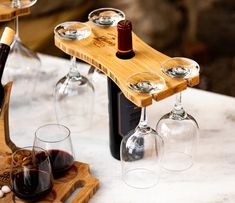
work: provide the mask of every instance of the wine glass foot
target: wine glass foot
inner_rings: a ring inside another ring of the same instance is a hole
[[[165,82],[163,78],[159,76],[154,73],[150,72],[138,72],[138,73],[131,75],[127,80],[127,84],[130,89],[136,92],[143,94],[152,94],[160,92],[165,86]]]
[[[177,67],[174,67],[165,71],[165,74],[171,77],[178,78],[185,78],[192,73],[191,72],[190,70],[183,67],[179,67],[181,66]]]
[[[166,170],[172,172],[182,172],[189,169],[193,166],[193,160],[192,156],[182,152],[171,152],[164,154],[164,155],[161,162],[161,167]]]
[[[69,21],[60,24],[55,27],[54,31],[55,35],[62,39],[71,40],[81,40],[88,37],[91,33],[91,29],[90,26],[84,23],[73,21]]]
[[[88,15],[88,19],[93,23],[98,26],[113,26],[117,25],[117,24],[120,20],[124,20],[125,18],[125,14],[121,11],[117,9],[113,8],[101,8],[93,11]]]
[[[134,168],[129,170],[128,170],[124,173],[123,174],[123,181],[129,186],[139,189],[145,189],[150,188],[154,186],[158,183],[158,175],[156,171],[151,170],[144,168]]]
[[[161,69],[164,74],[172,78],[180,78],[178,79],[186,78],[190,78],[198,75],[200,70],[199,64],[191,59],[182,57],[175,57],[164,61],[161,65]]]

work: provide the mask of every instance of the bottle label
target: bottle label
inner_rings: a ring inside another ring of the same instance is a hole
[[[131,130],[135,129],[139,122],[141,113],[141,108],[137,106],[127,99],[121,91],[118,94],[118,116],[119,122],[118,130],[120,135],[123,136],[127,135]]]

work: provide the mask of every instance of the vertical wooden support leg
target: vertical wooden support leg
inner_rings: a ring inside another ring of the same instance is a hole
[[[8,117],[9,111],[10,95],[13,82],[8,82],[10,83],[6,84],[4,88],[5,92],[5,100],[0,113],[0,151],[5,152],[10,152],[10,153],[16,150],[17,148],[15,144],[11,141],[9,131],[9,115]]]

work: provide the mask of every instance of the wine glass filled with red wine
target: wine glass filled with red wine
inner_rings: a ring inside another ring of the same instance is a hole
[[[14,152],[12,156],[11,174],[12,188],[14,195],[21,199],[33,201],[37,201],[42,198],[46,196],[52,189],[53,185],[53,178],[51,166],[49,156],[47,152],[41,148],[37,147],[24,147],[26,148],[21,148]]]
[[[34,146],[44,148],[42,149],[48,150],[47,151],[49,155],[52,167],[52,170],[54,178],[58,178],[66,174],[66,173],[72,166],[74,162],[74,156],[72,144],[70,135],[70,131],[66,126],[58,124],[48,124],[38,128],[35,133]]]

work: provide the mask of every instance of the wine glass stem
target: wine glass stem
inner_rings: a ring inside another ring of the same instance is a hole
[[[177,93],[176,96],[176,100],[173,110],[174,113],[179,114],[183,114],[184,112],[184,110],[181,102],[182,98],[182,93],[180,92],[181,93]]]
[[[76,57],[72,56],[71,57],[71,63],[70,67],[69,76],[74,77],[76,76],[77,77],[81,76],[80,75],[78,67],[76,61]]]
[[[17,15],[14,21],[15,33],[15,39],[19,40],[19,18]]]
[[[141,110],[141,116],[140,121],[138,126],[141,128],[146,128],[147,126],[147,120],[146,107],[142,107]]]

